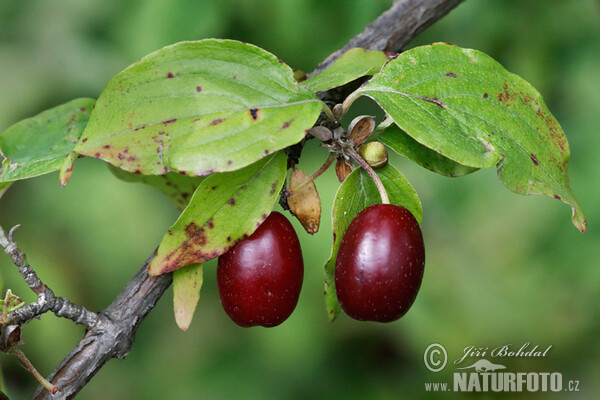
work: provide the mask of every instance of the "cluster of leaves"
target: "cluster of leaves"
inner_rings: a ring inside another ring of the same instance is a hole
[[[172,45],[150,54],[112,78],[98,99],[77,99],[13,125],[0,135],[0,149],[3,159],[0,171],[0,195],[15,181],[59,170],[61,186],[69,182],[75,158],[85,155],[107,161],[116,176],[126,181],[146,183],[166,193],[182,212],[163,239],[148,272],[154,276],[174,271],[176,320],[185,330],[190,322],[202,282],[202,263],[226,252],[235,243],[251,235],[270,213],[286,180],[288,164],[285,149],[304,140],[323,112],[334,115],[316,94],[364,77],[374,75],[342,103],[344,113],[358,96],[370,96],[388,115],[371,136],[397,153],[438,174],[455,177],[496,165],[503,185],[516,193],[549,195],[572,206],[574,226],[585,231],[585,218],[569,186],[567,171],[569,149],[564,133],[535,88],[481,52],[441,43],[415,48],[399,55],[360,49],[350,50],[328,69],[302,83],[295,80],[293,70],[271,53],[252,45],[230,40],[209,39]],[[331,256],[325,266],[325,295],[330,320],[340,312],[332,282],[336,256],[343,233],[355,215],[368,205],[382,201],[376,186],[363,169],[357,168],[343,181],[336,195],[332,210],[334,238]],[[397,169],[389,164],[377,172],[393,203],[407,208],[421,221],[422,209],[416,192]]]

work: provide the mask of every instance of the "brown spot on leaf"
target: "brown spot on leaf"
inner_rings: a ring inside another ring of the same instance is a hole
[[[177,118],[171,118],[173,119],[166,120],[162,122],[165,125],[167,125],[176,121],[177,121]]]
[[[444,109],[444,105],[438,100],[440,99],[435,98],[419,97],[423,100],[430,103],[434,104],[443,109]]]
[[[253,120],[257,120],[258,116],[258,109],[256,108],[251,108],[249,111]]]
[[[141,175],[142,173],[142,171],[138,169],[137,169],[133,171],[133,174],[137,174]]]
[[[136,160],[136,157],[132,156],[131,156],[127,158],[127,161],[132,162]]]
[[[99,158],[101,157],[101,153],[98,152],[94,154],[94,157]]]
[[[214,229],[214,223],[213,218],[211,218],[206,222],[206,226],[210,229]]]
[[[224,121],[223,120],[222,118],[218,118],[220,119],[216,119],[211,122],[210,125],[216,125]]]
[[[88,138],[86,137],[82,139],[82,143],[84,143],[88,141]]]
[[[268,215],[266,214],[262,214],[262,216],[261,217],[263,221],[267,219]]]
[[[189,237],[191,237],[195,235],[201,229],[195,222],[191,222],[185,227],[186,235]]]
[[[558,200],[562,200],[560,196],[558,195],[553,195],[554,198]]]
[[[281,129],[284,129],[289,127],[292,121],[290,120],[291,121],[286,121],[281,127]]]
[[[514,99],[514,98],[509,92],[507,83],[505,82],[503,89],[503,91],[498,94],[498,101],[508,107],[509,106],[513,103]]]
[[[196,86],[196,90],[198,93],[201,92],[202,88],[201,86]]]
[[[488,93],[484,93],[483,96],[483,98],[488,98]]]
[[[232,163],[232,160],[228,160],[227,163],[227,165],[232,165],[233,161]]]
[[[118,154],[117,156],[119,160],[123,160],[125,157],[122,153],[118,153]]]
[[[103,148],[106,149],[110,149],[110,145],[104,145]]]
[[[226,242],[231,242],[231,238],[229,235],[226,240],[228,241]]]
[[[562,151],[566,151],[567,145],[567,141],[558,122],[556,120],[549,112],[543,112],[540,107],[538,107],[536,115],[543,120],[544,125],[548,128],[548,131],[551,137],[553,142],[557,144],[561,149]]]
[[[168,72],[167,74],[167,78],[174,78],[174,74],[172,72]]]
[[[147,127],[144,125],[136,127],[135,126],[134,131],[142,130],[140,129],[144,129]]]
[[[231,197],[233,198],[230,198],[227,202],[227,204],[229,204],[233,206],[237,203],[236,202],[235,198]]]
[[[270,150],[266,149],[265,148],[264,155],[268,155],[269,153],[269,151]]]
[[[534,165],[539,165],[539,163],[536,157],[533,153],[530,153],[530,157]]]
[[[278,181],[275,181],[271,186],[270,193],[269,191],[270,195],[273,195],[275,192],[277,188]]]
[[[456,78],[457,76],[456,74],[452,72],[449,72],[444,75],[447,77]]]

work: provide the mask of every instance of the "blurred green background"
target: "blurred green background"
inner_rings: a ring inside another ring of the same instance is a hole
[[[207,264],[201,300],[190,330],[179,332],[172,315],[172,290],[168,291],[140,328],[131,353],[124,361],[111,360],[79,395],[80,399],[360,399],[443,398],[451,396],[426,394],[423,383],[451,381],[452,366],[435,375],[423,366],[423,352],[430,343],[442,343],[453,362],[467,346],[494,348],[503,344],[553,346],[546,359],[497,359],[512,372],[560,371],[565,380],[580,380],[580,392],[567,398],[591,398],[600,393],[599,253],[600,181],[598,114],[600,107],[600,4],[592,0],[559,1],[468,0],[419,37],[411,46],[440,40],[484,51],[537,87],[566,132],[571,147],[570,176],[573,189],[588,217],[588,232],[582,235],[571,225],[569,207],[550,198],[520,196],[504,189],[492,168],[457,179],[443,178],[401,159],[393,160],[420,193],[424,211],[423,230],[427,246],[427,265],[421,293],[409,314],[393,324],[360,323],[343,316],[330,325],[324,312],[322,267],[329,255],[331,239],[330,206],[338,184],[332,170],[316,181],[325,207],[320,232],[311,237],[294,221],[302,241],[306,270],[303,290],[296,312],[281,327],[242,329],[231,322],[220,307],[215,282],[215,262]],[[294,67],[309,71],[391,5],[391,1],[237,0],[223,1],[173,0],[99,1],[1,1],[0,6],[0,131],[19,120],[76,97],[97,97],[111,76],[149,52],[178,41],[215,37],[239,39],[266,48]],[[0,201],[0,226],[23,225],[16,237],[40,276],[58,293],[93,310],[105,308],[155,248],[177,214],[167,199],[145,186],[116,181],[101,160],[79,160],[69,185],[62,190],[56,173],[15,184]],[[84,331],[69,321],[46,315],[25,327],[23,350],[46,376],[80,338]],[[37,384],[12,357],[1,355],[4,383],[14,399],[26,398]],[[4,285],[28,301],[36,300],[5,255],[1,255],[0,271]],[[300,166],[309,173],[326,158],[325,151],[311,143]],[[365,100],[361,106],[370,113],[374,106]]]

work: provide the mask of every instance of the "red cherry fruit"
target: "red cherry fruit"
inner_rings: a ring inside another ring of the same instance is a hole
[[[413,303],[420,287],[424,271],[425,253],[421,230],[415,217],[404,207],[388,204],[376,204],[363,209],[351,222],[342,239],[337,256],[335,272],[335,282],[337,298],[344,312],[354,319],[370,321],[389,322],[400,318],[406,313]]]
[[[280,213],[273,211],[251,236],[239,242],[223,255],[219,257],[217,271],[217,282],[220,298],[225,311],[234,322],[243,327],[257,326],[272,327],[280,324],[288,318],[296,307],[302,285],[304,265],[299,240],[290,222]]]

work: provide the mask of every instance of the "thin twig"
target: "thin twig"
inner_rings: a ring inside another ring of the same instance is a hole
[[[19,228],[18,224],[11,229],[7,235],[0,225],[0,245],[11,258],[13,262],[18,268],[21,275],[30,288],[38,297],[37,301],[9,313],[7,318],[14,324],[21,325],[46,312],[51,311],[57,316],[67,318],[78,324],[84,325],[89,328],[94,328],[99,316],[82,306],[73,304],[70,300],[62,297],[57,297],[51,289],[44,284],[33,269],[27,262],[25,254],[21,252],[13,238],[15,231]]]
[[[352,148],[349,148],[345,150],[347,154],[351,156],[361,167],[366,170],[373,180],[380,194],[381,198],[383,204],[390,204],[389,198],[386,190],[378,175],[368,163]]]
[[[303,181],[293,187],[289,188],[289,192],[292,193],[299,191],[307,184],[313,181],[325,172],[336,158],[335,154],[330,153],[328,157],[325,161],[323,165]]]
[[[10,349],[10,352],[14,354],[23,362],[25,366],[36,379],[49,393],[54,394],[58,393],[58,388],[46,380],[37,370],[33,365],[21,351],[18,348],[14,347]]]

